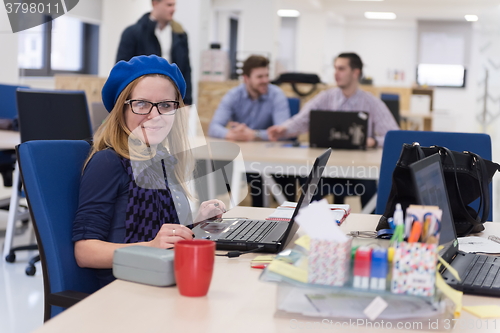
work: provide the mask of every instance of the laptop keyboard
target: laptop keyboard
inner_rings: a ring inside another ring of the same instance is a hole
[[[472,261],[466,271],[467,275],[463,281],[463,285],[467,286],[482,287],[500,289],[500,276],[499,272],[500,268],[500,257],[487,256],[483,256],[477,255]]]
[[[262,240],[268,233],[271,230],[279,223],[277,222],[258,220],[250,220],[242,223],[230,233],[229,233],[223,237],[219,238],[219,240],[240,241],[258,242]]]

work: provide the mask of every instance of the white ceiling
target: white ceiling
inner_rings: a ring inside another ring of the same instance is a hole
[[[469,14],[474,14],[479,16],[500,8],[500,0],[387,0],[374,2],[370,1],[328,0],[279,0],[281,8],[292,9],[296,9],[300,11],[326,11],[331,15],[336,15],[341,16],[347,19],[364,19],[364,11],[387,11],[396,13],[398,20],[431,19],[458,20],[464,20],[464,15]]]

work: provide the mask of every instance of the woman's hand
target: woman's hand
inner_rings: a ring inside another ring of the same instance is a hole
[[[214,200],[209,200],[202,203],[199,210],[194,222],[199,222],[208,219],[217,218],[221,218],[223,213],[227,212],[225,205],[221,200],[213,199]]]
[[[184,225],[176,224],[163,224],[155,238],[149,242],[149,246],[153,247],[165,249],[173,247],[175,243],[181,240],[192,240],[194,236],[192,231]]]

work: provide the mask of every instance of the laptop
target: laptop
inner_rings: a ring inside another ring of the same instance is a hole
[[[354,150],[358,149],[365,150],[368,130],[368,113],[362,111],[356,112],[332,111],[312,110],[310,114],[309,131],[309,140],[310,147],[341,149],[349,149]]]
[[[290,221],[272,220],[255,220],[242,218],[211,220],[204,221],[196,225],[192,230],[196,239],[209,239],[215,241],[217,250],[238,250],[243,251],[258,250],[262,252],[276,253],[282,251],[291,240],[300,226],[294,222],[299,210],[309,205],[316,191],[318,184],[331,153],[331,149],[328,149],[315,160],[310,173],[306,181],[301,190],[301,195]]]
[[[457,238],[445,183],[439,154],[435,154],[409,165],[415,186],[417,190],[417,197],[420,203],[424,205],[435,205],[439,206],[443,213],[441,222],[440,243],[444,247],[440,254],[452,267],[456,269],[462,281],[458,281],[444,266],[441,272],[444,279],[450,286],[467,294],[483,295],[490,296],[500,296],[500,257],[467,253],[459,251]]]

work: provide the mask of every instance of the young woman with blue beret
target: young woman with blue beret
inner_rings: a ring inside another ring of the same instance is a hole
[[[120,61],[113,68],[102,90],[103,103],[110,114],[94,135],[94,142],[82,174],[78,209],[73,225],[73,241],[75,245],[75,256],[79,266],[98,269],[96,271],[104,286],[114,279],[111,271],[114,249],[132,245],[142,245],[165,249],[172,248],[177,241],[194,237],[192,231],[185,226],[211,217],[220,217],[225,210],[225,204],[219,200],[211,200],[201,203],[196,218],[192,217],[189,200],[190,196],[187,182],[192,176],[194,165],[186,133],[188,115],[183,103],[186,87],[185,81],[177,66],[160,57],[152,55],[134,57],[128,62]]]

